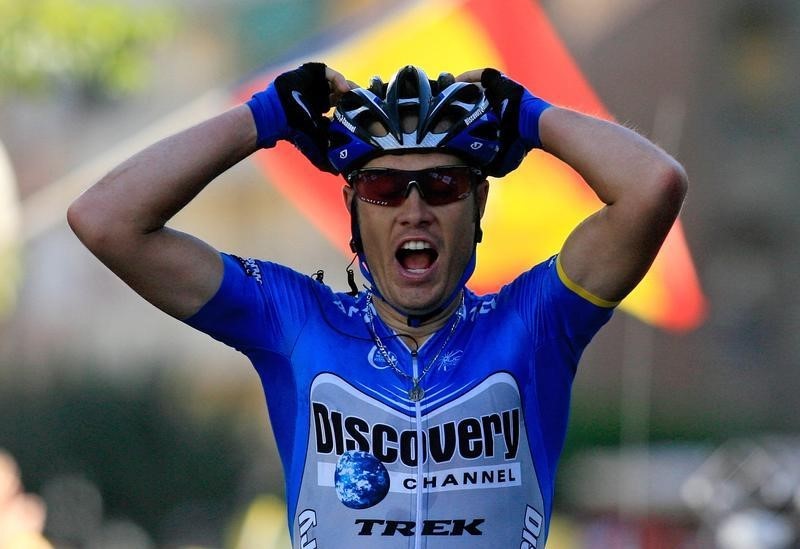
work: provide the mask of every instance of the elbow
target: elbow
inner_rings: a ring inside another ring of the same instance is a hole
[[[105,210],[99,202],[94,198],[90,189],[71,203],[67,210],[66,216],[68,224],[74,233],[83,244],[96,254],[108,240],[110,235],[108,230],[111,225],[108,221],[104,219]]]
[[[682,205],[688,190],[688,177],[683,167],[678,162],[671,158],[667,158],[660,163],[653,171],[652,185],[651,186],[653,201],[662,207],[674,211],[676,216]]]
[[[69,226],[75,235],[85,244],[90,240],[90,235],[94,233],[91,208],[88,204],[89,200],[85,193],[73,201],[67,209],[66,218]]]
[[[676,161],[672,160],[672,167],[667,177],[668,181],[666,184],[679,202],[682,203],[688,191],[689,183],[687,174],[683,166]]]

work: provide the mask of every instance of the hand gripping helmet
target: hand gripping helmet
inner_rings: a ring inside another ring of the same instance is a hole
[[[332,165],[345,176],[375,157],[384,154],[397,154],[407,152],[446,152],[460,157],[468,164],[477,168],[484,168],[494,159],[500,148],[500,124],[480,86],[472,83],[456,82],[452,75],[444,73],[435,81],[429,80],[425,72],[415,66],[406,66],[400,70],[388,84],[384,84],[375,76],[367,89],[356,88],[343,95],[337,105],[329,131],[328,158]]]
[[[473,83],[456,82],[452,75],[444,73],[432,82],[420,68],[406,65],[387,85],[374,76],[368,89],[358,88],[348,91],[338,102],[329,130],[328,158],[332,165],[347,178],[349,174],[377,156],[410,152],[444,152],[460,157],[466,164],[478,168],[485,168],[494,160],[500,149],[500,122],[485,96],[481,87]],[[472,256],[455,288],[439,307],[425,315],[414,315],[399,309],[411,326],[418,325],[445,309],[462,290],[475,268],[475,245],[481,240],[480,217],[476,209],[475,232]],[[360,269],[372,286],[372,291],[381,297],[380,290],[371,275],[361,243],[356,204],[351,209],[352,249],[358,254]]]

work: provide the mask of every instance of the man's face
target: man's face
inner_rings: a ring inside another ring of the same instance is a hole
[[[343,191],[346,204],[349,209],[353,203],[357,209],[361,237],[370,271],[384,298],[396,307],[417,315],[434,311],[453,292],[472,254],[475,230],[476,200],[472,195],[449,204],[432,206],[423,201],[416,186],[412,186],[409,195],[399,206],[390,207],[371,204],[357,199],[353,202],[354,189],[346,185]],[[386,155],[372,160],[363,168],[389,168],[401,170],[420,170],[442,166],[463,165],[456,156],[440,153],[410,153],[401,155]],[[479,215],[483,214],[488,192],[488,181],[479,182],[476,190]]]

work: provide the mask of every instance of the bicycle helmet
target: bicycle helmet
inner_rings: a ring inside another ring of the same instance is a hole
[[[369,88],[356,88],[344,94],[337,104],[329,130],[328,158],[332,165],[346,177],[352,171],[378,155],[410,152],[447,152],[460,157],[468,164],[478,168],[486,167],[495,157],[500,149],[500,124],[480,86],[472,83],[456,82],[452,75],[444,73],[435,81],[430,80],[422,69],[410,65],[401,69],[387,85],[377,77],[372,78]]]

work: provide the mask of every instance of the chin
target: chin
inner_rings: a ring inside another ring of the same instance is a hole
[[[441,306],[445,298],[444,294],[437,292],[435,296],[427,295],[412,295],[405,299],[396,300],[400,308],[414,315],[424,315],[434,311]]]
[[[439,302],[421,301],[408,301],[404,302],[398,302],[398,305],[401,310],[413,315],[425,315],[435,310],[438,306]]]

